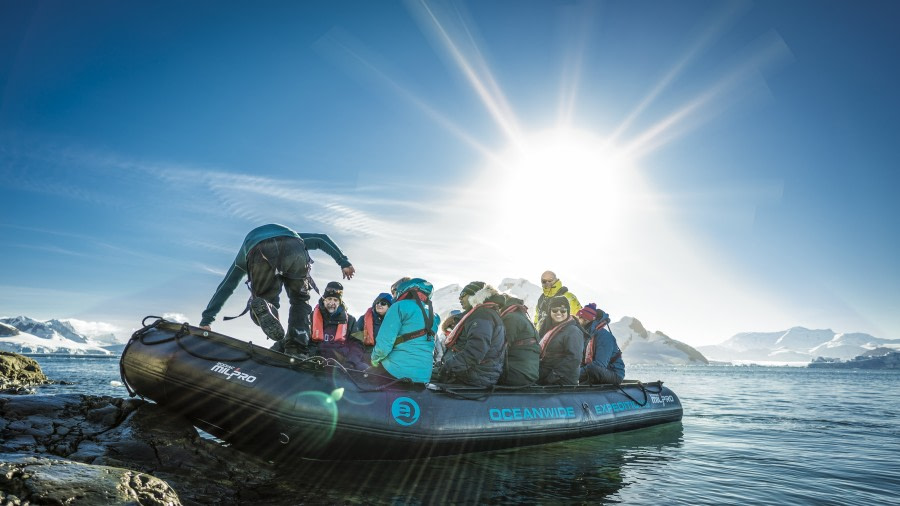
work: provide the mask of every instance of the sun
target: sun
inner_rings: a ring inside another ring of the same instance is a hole
[[[634,202],[634,196],[640,191],[637,171],[632,161],[602,138],[587,131],[566,127],[546,130],[524,136],[521,142],[501,152],[490,170],[493,176],[499,176],[501,180],[496,186],[496,201],[499,206],[521,210],[528,223],[528,230],[538,233],[554,231],[578,231],[586,220],[598,229],[628,226],[630,203]]]
[[[627,237],[636,227],[642,199],[645,191],[635,164],[619,150],[600,136],[587,131],[568,127],[557,127],[522,135],[518,142],[494,153],[477,171],[463,207],[479,209],[477,237],[488,238],[488,245],[507,260],[507,268],[546,265],[549,258],[555,259],[554,265],[570,264],[573,270],[588,252],[586,242]]]

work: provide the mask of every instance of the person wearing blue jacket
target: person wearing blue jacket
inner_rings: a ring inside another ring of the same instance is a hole
[[[321,250],[330,255],[342,269],[343,277],[350,280],[356,272],[347,257],[327,235],[314,233],[298,233],[285,226],[277,224],[267,224],[251,230],[245,238],[234,261],[203,312],[199,327],[210,331],[210,325],[243,278],[247,275],[251,296],[245,313],[250,310],[253,321],[260,326],[268,338],[278,341],[272,349],[302,356],[309,353],[310,323],[311,308],[309,289],[316,288],[310,277],[311,260],[308,250]],[[278,318],[279,297],[283,286],[286,290],[290,304],[287,334]]]
[[[582,384],[611,384],[618,385],[623,381],[625,374],[625,368],[621,352],[613,335],[608,329],[609,315],[602,310],[597,308],[595,302],[585,306],[576,314],[576,318],[586,333],[585,346],[579,381]]]
[[[396,284],[396,297],[385,315],[376,337],[371,359],[373,366],[367,371],[378,373],[385,372],[395,378],[408,378],[414,382],[425,383],[430,382],[432,370],[432,360],[435,343],[435,337],[440,325],[440,318],[434,312],[430,298],[434,287],[422,278],[412,278]]]

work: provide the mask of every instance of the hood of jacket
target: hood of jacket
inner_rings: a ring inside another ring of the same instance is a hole
[[[563,286],[561,280],[557,279],[550,287],[546,288],[542,288],[543,295],[547,297],[551,297],[558,294],[560,290],[561,290]]]
[[[492,302],[497,303],[500,308],[504,305],[505,299],[494,287],[486,284],[483,288],[478,291],[469,298],[469,302],[473,307],[486,302]]]
[[[433,287],[431,283],[421,278],[413,278],[398,285],[397,290],[398,296],[412,288],[416,288],[430,298],[433,291]]]

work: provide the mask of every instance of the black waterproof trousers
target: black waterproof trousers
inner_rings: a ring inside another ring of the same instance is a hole
[[[309,346],[311,307],[309,303],[310,297],[309,271],[310,259],[303,240],[295,237],[274,237],[261,242],[248,253],[248,274],[252,294],[268,301],[274,306],[276,317],[280,306],[280,295],[283,286],[287,294],[290,306],[287,328],[284,340],[277,343],[271,348],[280,351],[307,354]]]

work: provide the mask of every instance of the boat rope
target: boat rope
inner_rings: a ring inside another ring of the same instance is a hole
[[[440,387],[441,391],[447,393],[452,397],[467,400],[481,401],[487,399],[497,388],[496,384],[486,388],[477,395],[467,395],[457,390],[445,387]]]
[[[186,336],[204,337],[192,333],[190,325],[184,322],[173,335],[155,340],[149,340],[149,334],[163,325],[172,323],[158,316],[147,316],[142,321],[143,328],[135,331],[126,347],[136,340],[145,345],[154,345],[173,341],[189,355],[203,360],[219,362],[241,362],[253,360],[261,364],[281,368],[322,370],[330,366],[342,372],[359,392],[375,392],[384,390],[398,384],[409,385],[416,383],[409,378],[394,378],[370,373],[366,374],[392,381],[372,387],[362,386],[350,371],[335,359],[316,356],[305,358],[293,357],[289,364],[268,360],[262,354],[256,353],[252,343],[247,343],[247,350],[242,350],[242,355],[237,357],[220,357],[207,355],[191,350],[183,341]],[[513,391],[534,388],[534,384],[517,386],[493,385],[473,392],[437,385],[440,391],[452,397],[466,400],[483,401],[496,391]],[[626,397],[642,407],[649,403],[649,394],[657,394],[662,392],[662,381],[657,380],[657,391],[650,390],[641,382],[636,382],[643,394],[643,403],[630,395],[620,384],[616,388]],[[120,360],[120,374],[129,393],[133,397],[137,395],[128,383],[124,373],[124,365]],[[152,318],[157,319],[147,326],[146,321]]]
[[[244,351],[244,356],[239,358],[227,357],[226,358],[209,356],[190,350],[182,341],[183,337],[191,335],[191,330],[189,324],[185,322],[179,330],[174,336],[175,341],[179,346],[182,349],[191,356],[204,360],[220,362],[241,362],[249,360],[252,358],[252,352]]]
[[[373,388],[365,388],[358,383],[353,377],[349,370],[336,360],[331,358],[315,357],[325,362],[325,365],[331,365],[342,371],[354,386],[361,392],[375,392],[384,390],[391,386],[402,383],[403,384],[410,384],[414,383],[411,379],[406,377],[402,378],[395,378],[391,381],[385,384],[377,386]],[[366,376],[371,375],[386,379],[393,379],[385,376],[372,373],[367,373]]]
[[[637,404],[641,407],[644,407],[649,401],[649,397],[647,387],[645,386],[643,382],[638,381],[637,384],[643,393],[644,399],[643,403],[639,401],[633,397],[627,392],[622,388],[621,384],[617,385],[619,391],[629,399]],[[649,393],[658,394],[662,392],[662,382],[663,381],[659,380],[656,382],[658,389],[656,392],[650,391]]]
[[[162,318],[157,316],[147,316],[142,321],[142,328],[135,331],[123,349],[120,358],[119,366],[120,370],[120,376],[127,391],[130,397],[134,397],[139,395],[130,385],[126,377],[124,366],[124,358],[128,349],[135,340],[141,339],[143,335],[151,329],[156,327],[162,320]],[[149,318],[157,318],[157,321],[151,326],[146,326],[146,320]],[[146,400],[141,394],[141,399]]]

